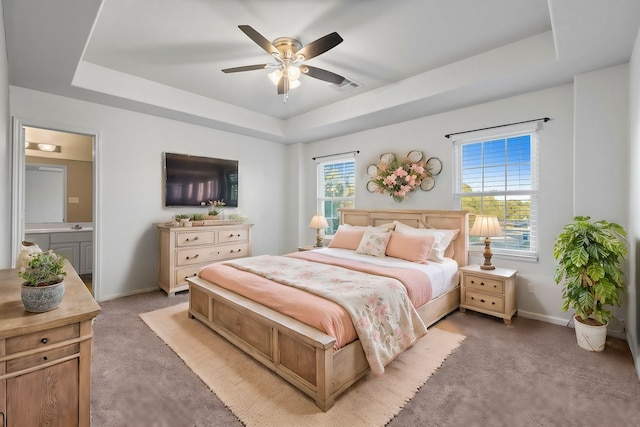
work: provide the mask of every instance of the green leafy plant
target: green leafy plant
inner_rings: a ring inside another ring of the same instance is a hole
[[[209,210],[208,215],[215,216],[217,216],[221,213],[216,209],[214,208]]]
[[[34,287],[52,285],[63,281],[66,274],[63,270],[64,266],[64,258],[51,250],[45,252],[37,253],[30,255],[27,265],[24,270],[20,271],[18,275],[25,280],[24,285]]]
[[[626,241],[626,232],[622,226],[605,221],[592,222],[588,216],[576,216],[571,223],[564,226],[554,245],[554,256],[557,262],[554,274],[555,284],[562,284],[564,301],[561,309],[566,312],[570,307],[574,309],[577,319],[587,324],[590,317],[602,325],[606,324],[613,315],[606,306],[621,305],[620,293],[624,288],[622,265],[627,252]]]
[[[188,219],[192,216],[189,214],[177,214],[174,216],[175,220],[180,221],[182,219]]]
[[[194,221],[200,221],[204,220],[205,215],[201,213],[195,213],[191,215],[191,220]]]

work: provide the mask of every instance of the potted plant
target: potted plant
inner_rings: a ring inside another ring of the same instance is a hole
[[[571,223],[565,225],[554,244],[554,256],[557,262],[554,274],[555,283],[563,286],[563,304],[561,309],[566,312],[571,306],[575,311],[575,327],[578,344],[583,348],[594,351],[603,351],[606,339],[606,327],[612,315],[607,306],[621,305],[620,294],[624,288],[622,265],[627,249],[625,240],[626,232],[622,226],[602,220],[593,223],[588,216],[576,216]]]
[[[175,220],[181,223],[179,224],[184,227],[188,225],[191,225],[190,222],[191,215],[187,214],[176,214],[175,216]]]
[[[21,295],[22,301],[27,311],[38,313],[52,310],[58,307],[61,303],[64,293],[64,278],[66,274],[64,270],[64,258],[51,250],[49,251],[31,254],[25,267],[18,272],[18,276],[26,281],[22,282]]]
[[[195,213],[191,215],[191,219],[193,226],[200,226],[204,225],[205,214],[199,213]]]

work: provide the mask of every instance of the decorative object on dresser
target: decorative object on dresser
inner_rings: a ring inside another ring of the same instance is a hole
[[[484,242],[485,246],[483,254],[484,258],[484,264],[480,266],[481,269],[486,270],[491,270],[495,269],[491,262],[492,254],[490,246],[490,237],[495,237],[502,236],[502,230],[496,216],[482,215],[476,215],[475,221],[469,233],[470,236],[485,237]]]
[[[32,253],[28,258],[25,266],[16,274],[25,281],[21,284],[21,298],[24,306],[27,311],[36,313],[40,313],[56,309],[61,303],[65,292],[64,279],[66,273],[64,270],[65,261],[63,257],[50,250],[49,251]]]
[[[157,224],[159,235],[159,287],[169,295],[188,289],[187,277],[195,277],[202,266],[218,261],[235,258],[251,256],[251,229],[254,224],[231,224],[211,226],[202,226],[188,230],[181,227],[171,227],[164,224]]]
[[[329,226],[327,221],[325,217],[321,215],[314,215],[311,220],[308,227],[312,229],[316,229],[316,247],[323,247],[323,237],[320,230],[326,230]]]
[[[29,260],[30,254],[42,252],[42,250],[37,243],[28,241],[22,241],[21,246],[16,262],[16,268],[23,268],[27,266]]]
[[[605,348],[607,325],[613,313],[605,307],[621,304],[620,294],[624,291],[624,274],[622,270],[622,264],[627,253],[626,240],[626,232],[622,226],[602,220],[593,223],[588,216],[576,216],[572,222],[564,226],[554,245],[554,256],[557,262],[554,277],[556,284],[562,284],[564,301],[561,310],[566,311],[570,308],[575,309],[575,330],[578,343],[581,348],[592,351],[601,351]]]
[[[517,311],[516,296],[516,277],[517,271],[512,269],[498,268],[487,270],[478,265],[468,265],[460,268],[461,278],[461,298],[460,311],[463,312],[467,309],[502,318],[506,325],[511,325],[511,320]]]
[[[92,320],[101,310],[67,259],[64,266],[65,278],[65,297],[58,309],[43,313],[27,314],[20,303],[20,280],[17,269],[0,270],[0,332],[0,419],[3,425],[22,425],[27,426],[50,425],[89,427],[91,423],[90,410]]]

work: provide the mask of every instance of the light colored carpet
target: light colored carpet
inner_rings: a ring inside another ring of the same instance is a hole
[[[379,378],[369,374],[336,399],[335,405],[326,413],[317,408],[311,399],[269,370],[242,352],[195,319],[189,319],[187,315],[188,302],[139,315],[142,319],[230,409],[246,426],[336,426],[340,425],[359,426],[384,426],[394,417],[464,339],[462,335],[432,327],[426,336],[386,367],[385,374]]]

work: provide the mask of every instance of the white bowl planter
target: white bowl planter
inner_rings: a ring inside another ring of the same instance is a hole
[[[603,351],[605,347],[607,331],[607,325],[595,326],[588,325],[576,320],[574,315],[575,331],[578,345],[582,348],[591,351]]]

